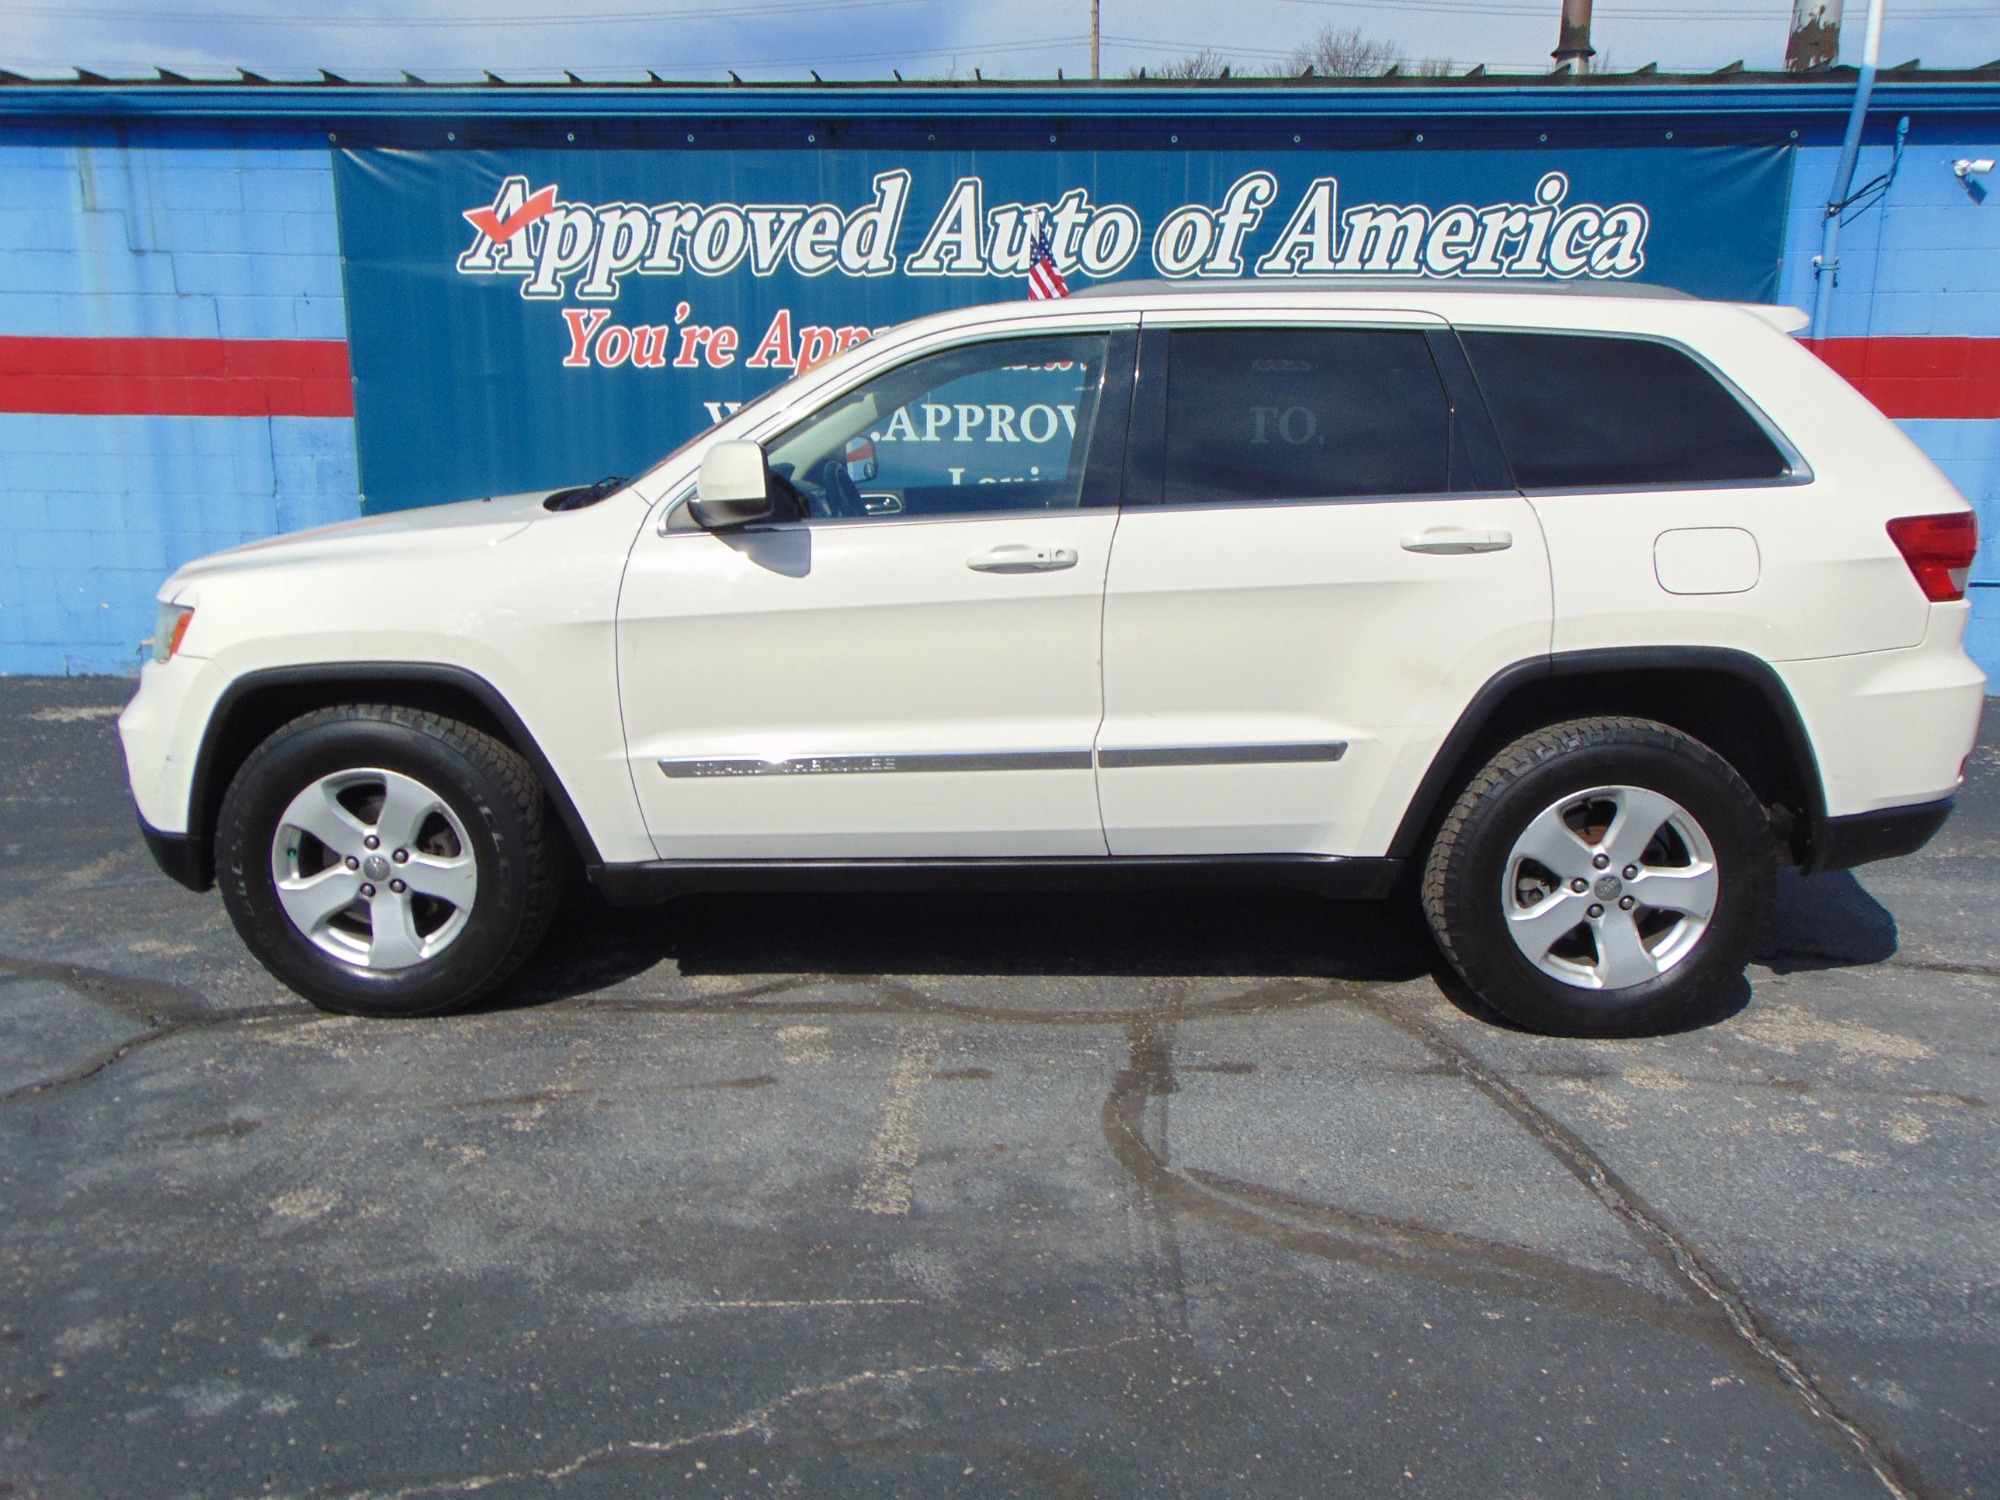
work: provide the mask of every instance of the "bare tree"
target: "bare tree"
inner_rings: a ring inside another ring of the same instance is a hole
[[[1232,63],[1212,48],[1205,48],[1172,62],[1159,65],[1145,71],[1145,77],[1173,80],[1210,79],[1225,77],[1232,71]],[[1128,76],[1141,77],[1141,69],[1134,68]]]
[[[1289,59],[1275,70],[1292,76],[1307,72],[1324,77],[1377,77],[1393,69],[1427,77],[1445,76],[1451,72],[1451,63],[1444,59],[1424,59],[1412,64],[1403,50],[1395,43],[1365,35],[1359,28],[1340,30],[1328,25],[1309,41],[1293,49]]]

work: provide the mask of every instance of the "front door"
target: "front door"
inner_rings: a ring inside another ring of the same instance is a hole
[[[1506,484],[1483,408],[1463,397],[1463,355],[1443,322],[1414,314],[1328,316],[1317,325],[1266,326],[1240,313],[1146,318],[1126,501],[1106,587],[1104,725],[1099,738],[1100,796],[1113,855],[1262,854],[1383,855],[1421,775],[1472,694],[1505,665],[1549,651],[1551,602],[1547,554],[1533,508]]]
[[[795,513],[770,523],[712,534],[677,519],[642,532],[628,561],[619,614],[620,687],[632,774],[659,857],[697,861],[1104,855],[1091,752],[1102,709],[1099,644],[1103,584],[1116,518],[1115,467],[1098,468],[1122,444],[1133,335],[1102,331],[986,340],[919,357],[843,391],[764,445]]]

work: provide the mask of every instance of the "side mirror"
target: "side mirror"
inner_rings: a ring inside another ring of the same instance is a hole
[[[709,447],[698,475],[695,498],[688,506],[694,520],[706,529],[722,529],[766,519],[773,513],[766,456],[759,443],[743,440],[719,442]]]

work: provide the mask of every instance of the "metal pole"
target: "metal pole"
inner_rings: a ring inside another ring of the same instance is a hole
[[[1093,80],[1100,79],[1100,0],[1091,0],[1090,59],[1090,75]]]
[[[1814,261],[1815,284],[1812,335],[1815,341],[1825,338],[1839,270],[1838,241],[1841,215],[1852,185],[1866,115],[1879,62],[1884,0],[1870,0],[1859,79],[1843,142],[1842,152],[1825,212],[1821,253]]]
[[[1564,0],[1559,26],[1558,46],[1552,54],[1558,72],[1569,71],[1579,75],[1588,74],[1590,58],[1595,55],[1590,41],[1592,0]]]

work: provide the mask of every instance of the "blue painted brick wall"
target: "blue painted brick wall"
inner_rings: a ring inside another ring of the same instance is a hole
[[[0,335],[344,340],[346,336],[330,158],[323,147],[231,140],[178,144],[102,136],[59,145],[0,139]],[[349,419],[0,415],[0,673],[131,673],[154,622],[156,589],[172,569],[192,557],[280,532],[350,518],[360,510],[353,424]]]
[[[1942,336],[2000,338],[2000,183],[1984,201],[1955,176],[1949,164],[1956,158],[2000,157],[2000,139],[1939,142],[1916,139],[1909,146],[1885,198],[1842,225],[1839,248],[1840,270],[1826,333],[1832,337]],[[1992,678],[2000,679],[2000,420],[1905,419],[1899,422],[1979,512],[1982,546],[1975,567],[1969,650]],[[1823,212],[1837,167],[1838,148],[1814,146],[1798,151],[1779,300],[1810,310],[1814,304],[1813,259],[1820,251]],[[1882,144],[1862,149],[1855,174],[1857,188],[1890,170],[1894,149]]]
[[[152,633],[155,591],[170,571],[191,558],[284,531],[350,518],[359,510],[352,424],[347,419],[126,417],[0,414],[0,494],[4,494],[6,524],[0,527],[0,673],[131,673],[141,660],[139,642]]]

